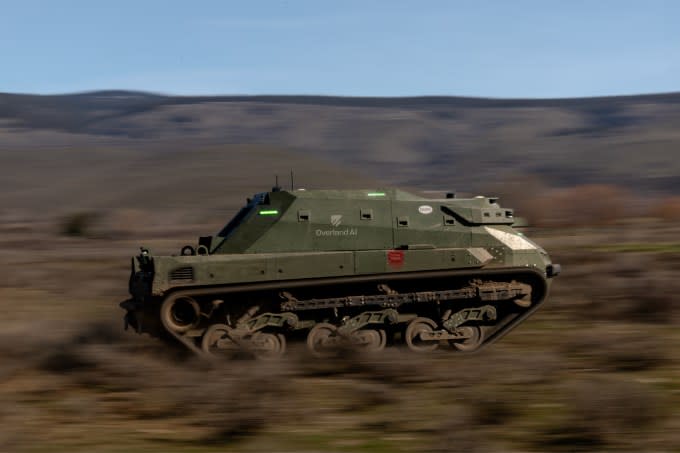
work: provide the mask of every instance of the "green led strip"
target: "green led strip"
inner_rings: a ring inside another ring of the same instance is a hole
[[[383,192],[370,192],[372,193],[367,193],[367,196],[370,197],[380,197],[385,196],[385,193]]]
[[[279,211],[277,210],[261,210],[260,212],[259,210],[259,215],[278,215]]]

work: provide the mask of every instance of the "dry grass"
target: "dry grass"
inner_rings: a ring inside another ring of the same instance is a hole
[[[572,297],[565,298],[571,305],[579,305],[578,309],[569,306],[570,311],[582,319],[607,321],[611,320],[663,324],[677,324],[680,320],[680,305],[674,302],[680,291],[680,280],[675,278],[677,271],[677,256],[673,253],[637,253],[633,252],[623,253],[602,252],[584,248],[580,252],[565,254],[567,260],[564,264],[572,269],[560,281],[559,290],[568,296],[570,292]],[[589,262],[582,262],[582,255],[595,255],[586,258]]]
[[[216,363],[169,351],[161,344],[123,333],[108,324],[72,325],[64,335],[54,335],[44,326],[0,338],[1,381],[0,392],[4,410],[0,415],[4,428],[3,451],[19,451],[56,444],[65,450],[85,446],[90,451],[110,451],[109,446],[170,451],[220,451],[233,445],[242,452],[262,448],[281,451],[322,450],[344,451],[347,444],[360,451],[449,451],[454,446],[471,451],[512,451],[529,447],[543,451],[551,449],[564,451],[639,447],[647,432],[669,419],[672,401],[661,400],[658,385],[630,380],[642,372],[661,368],[668,363],[664,359],[641,367],[629,367],[627,360],[595,355],[575,358],[590,367],[603,363],[607,367],[576,374],[570,366],[581,345],[571,345],[566,352],[525,352],[504,344],[481,354],[455,358],[448,352],[420,356],[396,349],[376,357],[349,351],[331,361],[318,361],[301,350],[293,350],[285,360],[274,362],[244,360]],[[543,414],[539,408],[547,402],[561,408],[558,414]],[[528,431],[531,436],[516,436]]]
[[[645,449],[645,443],[651,427],[658,422],[664,411],[659,409],[660,396],[658,392],[648,386],[618,378],[597,377],[587,379],[570,381],[565,386],[564,396],[568,399],[563,414],[551,425],[533,439],[532,443],[541,450],[562,451],[597,451],[610,449],[621,450]]]
[[[545,308],[497,344],[479,354],[453,357],[448,351],[422,356],[398,349],[376,356],[349,351],[332,360],[317,360],[294,346],[285,360],[267,363],[245,360],[218,363],[206,362],[167,347],[154,339],[123,332],[117,302],[125,297],[129,258],[139,245],[126,234],[94,234],[89,237],[58,237],[59,217],[39,221],[10,212],[4,217],[1,262],[7,278],[0,286],[0,305],[7,325],[0,335],[0,451],[226,451],[482,451],[546,451],[641,450],[649,442],[660,452],[680,448],[673,426],[680,424],[674,408],[680,405],[680,358],[677,351],[677,274],[680,264],[674,252],[613,252],[601,247],[644,243],[645,237],[664,244],[677,235],[677,229],[653,223],[618,229],[615,243],[610,229],[538,230],[528,234],[543,244],[565,267]],[[197,220],[177,215],[171,229],[162,222],[146,224],[142,230],[150,239],[144,243],[160,253],[176,252]],[[94,231],[117,231],[111,214],[102,215]]]
[[[651,206],[649,213],[650,216],[659,218],[668,222],[675,222],[680,220],[680,196],[672,196],[661,199]]]

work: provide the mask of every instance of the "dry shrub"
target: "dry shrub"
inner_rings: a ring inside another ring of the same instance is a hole
[[[430,434],[433,441],[430,447],[426,451],[434,453],[448,453],[458,451],[463,451],[473,453],[479,452],[500,451],[498,448],[494,448],[492,438],[485,430],[478,425],[467,407],[456,404],[452,404],[450,409],[442,418],[436,429]]]
[[[611,185],[589,184],[555,191],[547,195],[543,203],[546,210],[544,217],[544,223],[548,226],[562,226],[607,225],[629,216],[630,212],[629,204],[631,197],[627,191],[619,187]]]
[[[65,215],[59,219],[58,227],[60,235],[75,237],[115,239],[123,239],[131,235],[139,233],[140,228],[148,226],[151,215],[140,210],[128,209],[109,209],[100,211],[81,211],[72,213]],[[172,225],[176,228],[177,222],[169,222],[164,225]]]
[[[579,266],[572,272],[563,274],[555,284],[552,303],[578,318],[592,321],[611,320],[631,322],[661,323],[666,324],[676,322],[680,308],[675,302],[676,295],[680,292],[680,283],[674,270],[654,255],[638,253],[599,253],[605,260]]]
[[[678,284],[668,276],[658,273],[642,271],[639,275],[634,276],[623,273],[617,274],[611,274],[605,278],[600,279],[601,284],[591,288],[591,302],[588,310],[582,313],[587,317],[593,315],[600,319],[611,319],[636,322],[665,323],[670,323],[674,321],[674,313],[677,309],[674,303],[677,291]]]
[[[92,230],[95,224],[100,219],[100,214],[95,212],[88,211],[86,212],[79,212],[70,214],[63,217],[60,222],[60,232],[62,235],[76,237],[88,237],[92,234]]]
[[[351,378],[380,383],[397,389],[407,386],[416,387],[426,385],[449,389],[464,388],[486,382],[507,385],[525,385],[538,384],[552,381],[563,368],[561,358],[555,354],[548,352],[518,353],[514,351],[505,351],[493,346],[479,353],[469,354],[460,353],[448,348],[442,348],[430,354],[418,354],[403,348],[389,348],[378,354],[365,353],[354,349],[332,358],[332,360],[316,360],[305,354],[298,356],[296,367],[300,373],[309,376],[322,376]],[[455,364],[455,373],[450,369]]]
[[[499,451],[516,439],[511,432],[525,420],[527,404],[543,396],[552,400],[565,389],[568,399],[562,425],[551,425],[542,435],[527,442],[536,444],[538,450],[617,446],[616,435],[626,442],[633,436],[625,431],[649,427],[657,395],[644,385],[616,380],[579,381],[562,384],[568,361],[554,351],[515,349],[501,343],[478,354],[462,355],[446,350],[423,356],[393,347],[377,355],[348,350],[331,359],[319,360],[291,346],[288,357],[280,361],[232,360],[222,364],[167,352],[167,346],[143,336],[125,334],[110,324],[93,323],[56,338],[34,329],[31,336],[17,333],[0,337],[0,360],[7,362],[24,362],[20,375],[14,374],[19,390],[0,381],[0,402],[14,413],[29,408],[32,425],[15,422],[4,426],[7,440],[49,442],[53,428],[66,424],[116,424],[134,431],[166,425],[173,433],[147,435],[156,442],[161,441],[168,450],[221,445],[228,450],[235,441],[271,442],[270,433],[294,426],[304,432],[328,434],[328,428],[342,437],[386,439],[404,437],[423,442],[416,451]],[[634,360],[624,347],[621,358],[606,357],[618,354],[617,346],[605,344],[596,359],[609,371],[629,371]],[[573,343],[564,353],[574,355],[581,354],[581,344]],[[637,411],[632,415],[611,413],[599,406],[612,406],[622,412]],[[654,361],[667,359],[649,356],[644,369],[658,366]],[[94,440],[83,432],[83,445]],[[621,338],[632,344],[634,333]]]
[[[642,371],[660,367],[668,363],[669,353],[667,343],[654,336],[646,329],[641,328],[637,331],[630,331],[625,333],[615,332],[600,325],[596,325],[593,329],[574,333],[570,338],[566,340],[562,348],[567,355],[579,361],[581,367],[588,368],[595,368],[600,371],[617,372]]]
[[[100,344],[114,345],[121,342],[122,338],[120,331],[109,324],[100,322],[96,322],[82,327],[80,331],[66,339],[48,348],[44,348],[42,353],[37,357],[38,363],[38,368],[50,372],[64,374],[96,368],[97,364],[96,359],[86,354],[86,346]]]
[[[555,227],[574,226],[595,226],[608,225],[622,219],[626,219],[638,212],[638,201],[625,189],[615,185],[599,184],[588,184],[559,189],[551,188],[536,178],[528,177],[505,182],[501,186],[491,187],[489,193],[499,194],[503,205],[515,209],[516,216],[528,219],[531,226]]]
[[[649,210],[649,215],[652,217],[658,218],[668,222],[680,220],[680,196],[671,196],[663,199],[652,205]]]
[[[304,374],[308,376],[319,377],[333,377],[351,375],[355,375],[370,372],[381,365],[380,357],[374,356],[367,358],[360,351],[347,345],[339,345],[332,352],[329,357],[323,360],[313,360],[304,351],[300,351],[295,355],[296,363],[296,367]],[[394,367],[388,366],[383,370],[387,379],[397,379],[400,374],[399,367]],[[370,359],[375,358],[375,362]]]
[[[527,219],[531,225],[541,225],[545,223],[545,217],[547,212],[549,212],[546,195],[549,191],[548,186],[539,178],[533,175],[519,175],[507,178],[500,184],[493,184],[489,185],[483,189],[483,193],[492,196],[496,196],[500,197],[500,204],[504,207],[513,208],[517,216]]]
[[[236,367],[238,375],[233,374],[234,370],[223,365],[205,370],[198,376],[194,375],[190,381],[177,382],[173,390],[179,409],[184,413],[188,413],[192,425],[209,430],[203,440],[210,442],[229,442],[255,434],[273,422],[280,419],[288,408],[280,405],[280,395],[292,390],[290,381],[280,367],[271,363],[267,364],[248,362]]]
[[[449,373],[448,380],[462,388],[482,384],[488,384],[510,386],[529,386],[552,382],[563,369],[562,358],[552,352],[544,351],[521,351],[504,348],[503,339],[498,342],[479,352],[469,356],[459,355],[448,360],[454,361],[458,366],[455,374]]]
[[[33,366],[40,372],[58,375],[63,379],[62,384],[69,391],[59,398],[68,398],[68,394],[93,394],[105,416],[144,420],[155,419],[176,419],[188,429],[193,426],[199,436],[193,440],[211,443],[229,442],[254,434],[282,416],[277,399],[289,389],[288,367],[283,363],[266,363],[250,361],[232,361],[227,364],[210,362],[197,358],[178,360],[176,354],[165,354],[160,346],[154,350],[145,349],[136,338],[125,336],[107,324],[94,323],[59,341],[43,342],[42,348],[35,348],[36,338],[32,338],[33,346],[19,348],[33,350],[34,354],[24,365],[29,372]]]
[[[13,348],[33,352],[23,371],[31,375],[36,371],[54,384],[42,398],[52,399],[51,405],[69,409],[70,422],[85,423],[90,416],[102,420],[112,419],[133,425],[157,422],[171,425],[184,434],[182,439],[197,444],[224,444],[255,436],[270,425],[291,420],[302,426],[320,416],[368,417],[359,422],[362,429],[394,435],[433,435],[434,450],[442,451],[454,444],[468,446],[470,451],[483,451],[486,445],[484,429],[510,421],[517,407],[504,390],[490,393],[473,391],[483,375],[485,381],[511,385],[544,381],[554,361],[545,357],[503,357],[502,353],[492,357],[452,355],[452,350],[430,355],[419,355],[394,348],[377,355],[348,350],[331,359],[321,361],[293,348],[284,361],[233,360],[226,363],[216,363],[195,358],[178,359],[176,355],[165,353],[165,346],[148,338],[122,334],[107,324],[95,323],[56,340],[35,334],[27,345],[3,343],[13,361],[20,360],[21,354],[10,353]],[[452,413],[434,414],[422,396],[425,388],[449,395]],[[303,383],[320,379],[325,383],[318,389],[310,388]],[[330,401],[330,406],[316,404],[317,398]],[[451,386],[467,388],[464,392],[452,390]],[[457,413],[454,407],[466,407]],[[96,408],[96,415],[87,407]]]
[[[598,379],[570,381],[566,386],[566,415],[560,419],[558,424],[547,429],[541,434],[533,438],[539,449],[569,451],[590,451],[604,449],[607,445],[616,449],[629,448],[639,448],[647,437],[647,432],[664,414],[659,405],[660,399],[658,394],[647,385],[615,378],[602,378]]]
[[[509,401],[503,398],[503,394],[499,392],[496,394],[485,394],[477,395],[470,403],[473,409],[474,423],[481,425],[500,426],[510,421],[518,412],[517,408]]]

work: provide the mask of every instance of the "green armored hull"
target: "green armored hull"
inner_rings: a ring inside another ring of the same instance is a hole
[[[216,236],[200,237],[197,246],[185,246],[180,256],[151,256],[147,249],[131,261],[130,298],[120,305],[127,310],[126,323],[138,331],[176,340],[199,353],[227,355],[244,349],[262,358],[283,354],[288,339],[305,337],[312,353],[322,356],[347,343],[376,352],[391,344],[405,343],[412,350],[429,351],[447,343],[457,350],[472,351],[499,338],[536,310],[546,300],[550,279],[559,273],[559,265],[552,264],[546,252],[514,229],[514,211],[500,207],[493,197],[425,199],[399,190],[360,191],[306,190],[283,191],[276,188],[269,192],[256,194]]]

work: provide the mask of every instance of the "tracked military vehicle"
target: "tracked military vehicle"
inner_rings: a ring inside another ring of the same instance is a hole
[[[423,198],[398,190],[283,190],[277,187],[255,195],[217,235],[201,237],[196,245],[185,245],[177,256],[154,256],[145,248],[133,259],[129,287],[131,298],[120,304],[127,312],[124,322],[135,330],[177,342],[200,354],[225,355],[244,352],[263,358],[282,355],[290,339],[305,341],[314,355],[325,356],[343,344],[378,352],[388,345],[403,343],[415,351],[431,351],[446,344],[454,351],[473,351],[494,341],[518,325],[545,302],[551,278],[559,274],[560,266],[551,262],[546,251],[512,227],[516,222],[512,209],[502,208],[493,197],[457,198],[451,193],[440,199]]]

